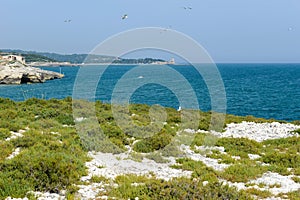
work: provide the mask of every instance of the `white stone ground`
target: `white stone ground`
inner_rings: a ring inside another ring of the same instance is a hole
[[[227,127],[225,128],[225,132],[221,132],[223,133],[212,131],[213,134],[218,136],[221,137],[225,137],[242,138],[242,137],[261,142],[265,140],[272,139],[284,138],[293,136],[298,134],[291,132],[297,129],[300,129],[300,126],[288,123],[281,123],[277,122],[267,123],[263,123],[247,122],[243,121],[242,123],[235,123],[227,124]]]
[[[179,169],[175,169],[168,167],[171,165],[176,163],[175,158],[171,158],[169,163],[156,163],[155,161],[145,158],[140,162],[129,159],[128,154],[124,153],[120,154],[105,153],[98,152],[94,154],[89,152],[89,155],[94,159],[86,164],[89,170],[89,175],[85,177],[82,177],[81,181],[89,180],[93,176],[103,176],[110,179],[114,179],[117,176],[125,174],[148,175],[152,173],[159,179],[169,180],[172,178],[182,176],[190,176],[191,172]]]
[[[107,196],[97,197],[98,192],[105,191],[105,183],[88,183],[92,176],[103,176],[107,178],[114,179],[117,175],[127,174],[148,175],[153,174],[158,178],[168,180],[174,177],[186,176],[189,177],[192,172],[170,168],[170,165],[175,164],[175,158],[170,158],[170,163],[157,163],[152,160],[146,159],[145,158],[140,162],[134,161],[127,158],[131,148],[128,153],[114,154],[95,152],[97,153],[89,152],[89,156],[91,156],[92,160],[86,163],[88,170],[88,176],[82,177],[81,180],[85,181],[89,184],[79,186],[78,196],[84,200],[91,200],[96,198],[103,199],[107,199]],[[239,138],[243,137],[258,141],[259,142],[269,139],[283,138],[290,137],[295,135],[300,136],[291,132],[300,127],[292,124],[283,124],[276,122],[266,123],[243,122],[239,124],[228,124],[225,132],[221,133],[212,131],[213,134],[219,137],[228,137]],[[284,193],[300,190],[300,184],[293,181],[291,176],[283,176],[277,173],[267,172],[257,179],[249,181],[249,183],[255,184],[247,188],[252,187],[262,190],[268,190],[275,196],[280,193]],[[206,157],[191,150],[189,146],[182,145],[181,148],[189,158],[200,161],[216,170],[222,170],[229,166],[225,164],[219,164],[218,160]],[[239,189],[247,189],[246,183],[233,183],[223,180],[219,180],[226,184],[237,187]],[[209,150],[216,149],[213,147],[203,147],[196,147],[201,150]],[[259,155],[249,154],[249,158],[254,160],[259,158]],[[50,197],[56,200],[64,199],[63,194],[62,196]],[[51,194],[45,195],[47,196],[38,198],[40,200],[46,200]],[[226,153],[222,147],[216,148],[222,153]],[[280,198],[271,197],[267,200],[279,200]],[[193,134],[198,131],[193,130],[185,131]],[[263,183],[266,187],[258,187],[259,183]],[[279,187],[272,187],[275,183]]]
[[[83,181],[87,181],[94,175],[100,175],[112,179],[119,175],[126,174],[136,174],[140,175],[149,174],[150,171],[155,174],[157,178],[168,180],[173,177],[185,176],[189,177],[191,173],[189,172],[170,168],[170,165],[175,163],[175,158],[171,158],[169,163],[156,163],[151,160],[145,159],[141,162],[137,162],[132,160],[126,160],[127,153],[116,155],[98,152],[94,154],[90,152],[89,155],[94,159],[86,164],[89,169],[89,175],[81,178]],[[243,122],[239,124],[228,124],[225,132],[221,133],[213,131],[211,132],[218,137],[228,137],[239,138],[243,137],[258,141],[259,142],[270,139],[283,138],[290,137],[296,135],[293,131],[300,128],[300,127],[292,124],[283,124],[276,122],[266,123]],[[300,184],[293,181],[290,176],[283,176],[277,173],[267,172],[261,177],[255,180],[250,181],[250,183],[257,184],[251,187],[259,188],[257,185],[263,182],[266,186],[259,189],[264,190],[268,190],[275,196],[281,192],[285,193],[300,190]],[[190,149],[190,147],[182,144],[180,149],[186,153],[187,157],[197,161],[201,161],[208,166],[216,170],[223,170],[230,165],[227,164],[219,164],[217,159],[208,158],[204,155],[197,153]],[[222,153],[226,153],[223,147],[207,147],[201,146],[196,150],[211,150],[213,149],[218,150]],[[246,189],[245,183],[231,183],[224,180],[224,184],[237,187],[239,189]],[[85,186],[84,194],[91,194],[98,188],[91,185],[89,186]],[[199,131],[188,129],[184,131],[193,135]],[[259,158],[259,155],[249,154],[249,158],[254,160]],[[269,186],[276,183],[281,186],[277,188],[270,188]],[[83,198],[86,199],[92,199],[97,196],[90,196],[90,198]],[[279,198],[268,198],[269,200],[274,199],[281,199]]]

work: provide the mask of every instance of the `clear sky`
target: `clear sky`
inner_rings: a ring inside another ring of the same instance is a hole
[[[84,0],[0,0],[0,49],[16,49],[40,51],[63,53],[88,53],[97,45],[108,37],[133,28],[150,27],[160,27],[171,28],[187,35],[194,39],[206,49],[215,62],[300,62],[300,0],[294,0]],[[120,19],[124,14],[128,14],[128,18],[124,20]],[[193,9],[183,9],[189,6]],[[64,20],[71,20],[69,23]]]

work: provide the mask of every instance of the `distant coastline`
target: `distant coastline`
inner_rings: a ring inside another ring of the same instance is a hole
[[[71,66],[94,65],[131,65],[152,64],[156,64],[160,65],[169,64],[175,64],[174,58],[172,58],[168,61],[158,58],[152,58],[148,57],[142,58],[124,58],[113,56],[104,55],[86,54],[62,54],[43,52],[29,51],[6,49],[0,49],[0,56],[11,55],[21,57],[27,65],[32,66]]]
[[[57,62],[52,62],[47,63],[27,63],[28,66],[35,67],[68,67],[85,66],[101,65],[105,66],[110,65],[124,66],[124,65],[128,66],[137,65],[174,65],[176,64],[164,63],[75,63]]]

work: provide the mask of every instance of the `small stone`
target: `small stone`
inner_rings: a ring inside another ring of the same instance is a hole
[[[202,184],[204,186],[205,186],[210,182],[206,181],[203,181]]]

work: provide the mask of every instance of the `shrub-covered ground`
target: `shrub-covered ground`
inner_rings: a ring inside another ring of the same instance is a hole
[[[216,139],[205,131],[209,130],[211,118],[211,112],[189,111],[191,116],[196,113],[200,115],[196,125],[191,122],[190,126],[203,131],[194,133],[192,140],[188,143],[183,130],[189,128],[189,121],[181,127],[181,113],[172,108],[165,108],[167,114],[165,122],[154,135],[147,137],[149,133],[147,128],[140,130],[140,126],[149,127],[149,131],[157,128],[149,112],[150,106],[135,104],[130,106],[128,111],[124,110],[124,117],[129,116],[134,126],[126,124],[119,127],[112,112],[111,105],[99,102],[93,103],[82,101],[75,102],[72,109],[72,99],[68,98],[61,100],[52,99],[44,100],[32,98],[22,102],[15,102],[8,99],[0,99],[0,199],[4,199],[9,196],[35,198],[27,192],[34,191],[57,193],[64,193],[67,199],[81,198],[77,195],[80,185],[85,185],[93,183],[105,183],[104,189],[100,191],[98,196],[105,195],[119,199],[125,199],[138,197],[142,199],[249,199],[257,197],[264,198],[275,195],[267,190],[263,191],[250,187],[239,191],[235,187],[231,187],[221,182],[244,183],[248,186],[255,185],[251,180],[255,180],[267,172],[273,172],[285,176],[291,176],[295,183],[300,183],[300,140],[297,136],[260,142],[244,138],[224,138]],[[126,175],[120,175],[113,180],[100,176],[94,176],[87,183],[80,179],[88,174],[85,163],[91,160],[87,155],[87,151],[96,151],[118,153],[127,152],[130,147],[130,158],[138,162],[146,158],[161,163],[167,163],[169,157],[176,157],[176,164],[170,166],[175,169],[188,170],[192,172],[191,177],[180,177],[169,180],[158,179],[154,176]],[[183,157],[185,152],[177,146],[178,142],[188,145],[193,152],[229,165],[226,169],[220,171],[207,166],[201,161]],[[256,118],[251,116],[241,117],[226,115],[224,126],[229,123],[247,121],[260,122],[270,122],[275,121]],[[293,199],[300,199],[299,191],[295,191],[277,195]],[[203,151],[199,147],[207,145],[211,142],[212,145],[224,148],[224,152],[215,149]],[[173,141],[177,134],[182,133],[182,140]],[[249,154],[259,156],[255,159],[250,159]],[[93,116],[92,107],[96,110],[96,116]],[[92,118],[97,120],[97,124],[93,123]],[[271,187],[281,187],[275,184]],[[294,124],[300,124],[296,120]]]

